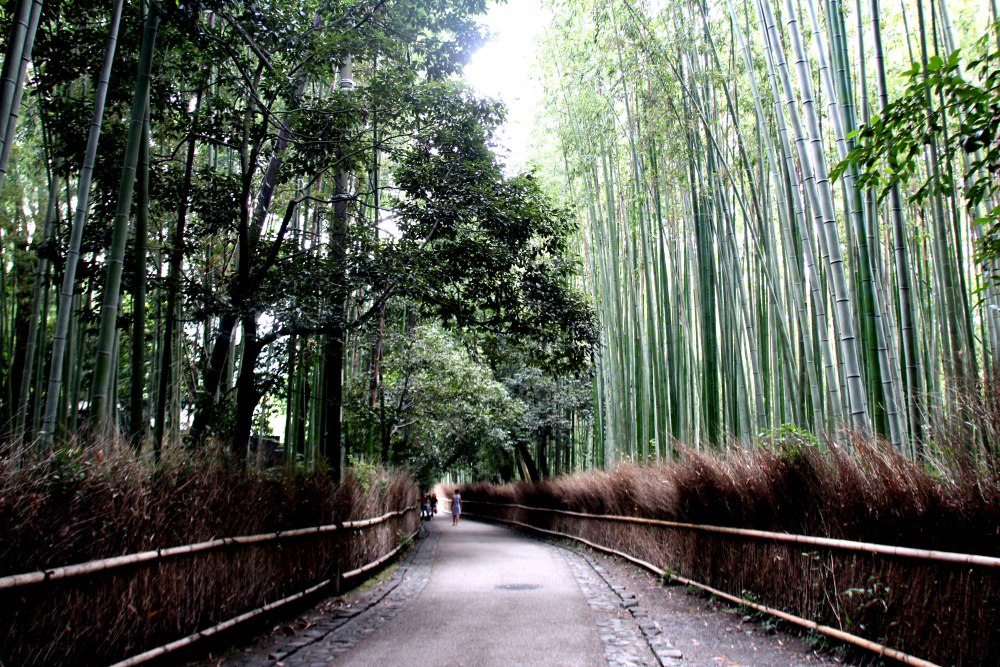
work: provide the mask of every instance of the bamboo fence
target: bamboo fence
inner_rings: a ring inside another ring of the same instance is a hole
[[[418,510],[419,506],[415,504],[398,510],[387,512],[379,516],[295,529],[258,534],[226,537],[190,544],[158,549],[0,577],[0,592],[56,581],[62,581],[115,571],[137,566],[151,566],[176,558],[215,551],[227,548],[266,544],[293,538],[308,538],[335,533],[367,529]],[[312,595],[331,586],[374,570],[397,555],[408,541],[417,535],[414,531],[392,549],[373,561],[351,570],[337,574],[296,593],[274,601],[171,642],[148,650],[116,663],[114,667],[122,667],[144,663],[191,646],[200,640],[209,638],[245,622]]]
[[[416,504],[403,509],[392,511],[376,517],[297,529],[252,535],[225,537],[191,544],[153,550],[24,573],[0,577],[0,591],[46,582],[83,576],[106,571],[121,569],[140,564],[153,563],[201,552],[213,551],[232,546],[243,546],[299,537],[316,536],[333,532],[359,529],[376,525],[396,516],[418,509]]]
[[[534,507],[511,503],[498,503],[462,499],[464,503],[468,503],[522,509],[527,511],[546,512],[579,518],[628,523],[747,537],[758,539],[818,546],[828,548],[932,561],[954,563],[989,568],[1000,568],[1000,558],[982,555],[904,547],[873,543],[759,530],[661,520],[619,515],[601,515],[554,509]]]
[[[898,557],[986,568],[1000,568],[1000,558],[972,554],[938,551],[784,533],[614,515],[603,515],[528,506],[519,504],[471,500],[463,498],[463,504],[482,505],[569,516],[582,519],[629,523],[668,528],[745,537],[751,539],[793,543],[893,557]],[[933,667],[937,664],[854,634],[741,597],[675,573],[630,554],[569,533],[542,528],[531,524],[492,515],[462,511],[464,515],[514,526],[545,535],[573,540],[601,552],[620,557],[663,578],[668,578],[680,584],[697,588],[718,597],[838,640],[905,664],[920,667]]]
[[[110,667],[130,667],[158,659],[170,653],[189,647],[202,640],[211,637],[245,622],[307,597],[324,589],[335,583],[334,579],[326,579],[302,591],[244,613],[215,625],[164,645],[146,651],[114,664]],[[342,580],[351,578],[374,569],[386,562],[399,553],[404,545],[400,544],[386,554],[372,562],[350,571],[342,573],[339,578]],[[383,520],[416,508],[415,507],[399,512],[390,513],[379,518]],[[415,538],[419,530],[409,535],[409,539]],[[367,522],[366,526],[375,525]]]

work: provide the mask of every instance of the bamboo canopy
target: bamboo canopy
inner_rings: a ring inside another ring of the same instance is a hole
[[[984,400],[982,384],[1000,369],[1000,311],[994,261],[978,257],[977,242],[987,231],[988,202],[970,207],[959,184],[973,178],[975,158],[928,140],[911,179],[880,193],[854,164],[833,175],[858,143],[857,131],[878,117],[907,84],[906,67],[933,68],[937,60],[973,61],[984,48],[995,48],[997,24],[985,32],[973,27],[998,18],[996,1],[985,6],[954,0],[890,3],[831,0],[650,2],[646,0],[576,0],[557,5],[537,62],[547,97],[541,115],[558,139],[536,150],[545,175],[561,183],[578,210],[584,287],[592,294],[603,328],[595,376],[594,458],[597,466],[673,456],[675,443],[721,447],[733,440],[749,444],[761,435],[806,432],[822,437],[845,429],[876,434],[912,458],[941,455],[945,446],[931,433],[935,415],[961,407],[961,396]],[[929,96],[924,106],[937,122],[958,126],[962,110]],[[991,447],[978,427],[965,434],[963,446],[974,459]],[[918,192],[923,181],[953,183],[951,191]]]

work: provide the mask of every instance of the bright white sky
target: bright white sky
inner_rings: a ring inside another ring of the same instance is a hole
[[[504,3],[494,2],[483,21],[493,37],[474,55],[464,71],[468,83],[482,95],[499,99],[508,107],[508,119],[497,137],[503,149],[503,156],[509,169],[518,170],[527,167],[534,124],[542,99],[541,83],[537,76],[535,64],[536,46],[551,18],[551,13],[543,7],[541,0],[508,0]]]

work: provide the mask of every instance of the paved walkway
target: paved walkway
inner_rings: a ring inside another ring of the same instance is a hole
[[[430,580],[421,594],[392,620],[392,632],[375,632],[344,654],[338,664],[363,666],[378,665],[497,665],[528,664],[568,665],[607,665],[590,607],[560,551],[498,527],[467,521],[454,528],[443,520],[430,523],[431,530],[441,532]]]
[[[465,521],[453,528],[446,516],[427,525],[429,534],[412,550],[396,572],[351,603],[333,601],[296,620],[297,631],[288,625],[221,660],[227,667],[323,667],[330,665],[433,667],[512,665],[554,665],[632,667],[670,665],[679,654],[660,634],[658,625],[643,616],[631,594],[607,579],[607,571],[584,556],[494,525]],[[204,664],[221,664],[216,659]]]
[[[659,597],[684,594],[617,562],[563,548],[493,525],[468,520],[453,528],[446,515],[427,525],[429,533],[389,577],[347,599],[333,599],[252,645],[231,653],[220,662],[230,667],[325,667],[329,665],[432,667],[514,665],[555,665],[629,667],[760,665],[770,667],[827,663],[792,638],[761,634],[745,624],[750,617],[727,619],[730,614],[689,609],[678,603],[666,606]],[[683,654],[669,641],[664,629],[676,639],[693,636]],[[203,664],[220,665],[218,659]]]

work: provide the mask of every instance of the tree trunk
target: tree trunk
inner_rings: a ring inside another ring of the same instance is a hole
[[[332,478],[337,481],[342,480],[342,432],[343,370],[344,350],[343,333],[342,329],[327,336],[325,351],[323,373],[323,403],[321,450]]]
[[[522,442],[518,442],[514,445],[515,451],[528,475],[530,483],[536,483],[541,481],[541,476],[539,470],[526,445]]]
[[[293,136],[287,125],[282,124],[275,142],[273,152],[263,175],[261,187],[253,207],[252,224],[247,220],[241,220],[243,238],[240,243],[245,247],[238,268],[240,277],[233,286],[232,293],[234,303],[239,303],[245,291],[254,288],[244,279],[251,274],[249,263],[252,249],[256,247],[264,226],[287,148]],[[189,441],[190,446],[195,447],[201,444],[207,434],[208,424],[217,407],[217,394],[229,356],[234,328],[239,318],[235,313],[227,313],[222,316],[206,373],[202,392],[193,421]],[[307,81],[306,73],[301,73],[294,99],[299,100],[304,94]],[[253,89],[254,95],[263,67],[262,63],[256,71]],[[248,179],[251,165],[244,160],[244,179]],[[247,110],[248,123],[255,102],[250,99]],[[319,15],[314,18],[314,27],[319,26]]]
[[[552,474],[548,453],[549,440],[547,430],[543,429],[539,437],[537,450],[538,454],[537,461],[537,471],[544,478],[549,478]]]
[[[203,95],[200,89],[196,95],[191,132],[188,143],[182,187],[179,197],[177,220],[172,238],[166,286],[167,290],[166,311],[163,333],[155,417],[155,428],[153,440],[154,457],[158,460],[161,454],[173,379],[173,344],[177,322],[177,311],[181,304],[180,291],[180,275],[182,266],[187,215],[189,203],[197,141],[195,133],[197,129]]]
[[[324,359],[324,406],[322,450],[330,469],[331,476],[338,481],[342,478],[342,423],[344,344],[345,331],[343,325],[348,292],[346,282],[346,242],[348,218],[349,190],[349,173],[339,172],[335,178],[333,228],[331,232],[331,252],[334,275],[334,284],[331,307],[331,316],[334,322],[333,332],[327,336]],[[351,57],[346,57],[339,70],[339,86],[341,94],[348,95],[353,87]],[[337,152],[343,152],[342,145]]]
[[[286,395],[286,413],[284,437],[284,447],[286,464],[291,465],[295,460],[295,452],[293,442],[296,429],[302,425],[298,420],[297,377],[298,373],[297,362],[297,336],[292,335],[288,343],[288,357]]]
[[[255,371],[261,348],[257,338],[258,330],[256,314],[252,313],[244,317],[242,322],[243,334],[242,354],[239,373],[236,383],[236,416],[230,451],[238,462],[245,464],[253,425],[253,416],[261,395],[257,387]]]

